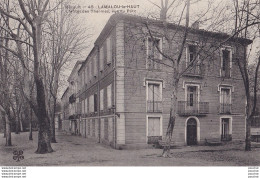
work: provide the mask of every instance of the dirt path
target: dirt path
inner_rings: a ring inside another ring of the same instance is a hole
[[[18,135],[12,134],[13,147],[4,147],[5,140],[1,134],[0,137],[0,165],[9,166],[239,166],[260,165],[260,148],[256,148],[249,152],[244,152],[242,144],[218,146],[216,147],[201,146],[189,147],[184,147],[172,150],[172,158],[164,158],[160,157],[162,150],[158,149],[126,150],[115,150],[107,146],[99,144],[95,141],[77,136],[67,135],[61,132],[57,132],[57,143],[51,145],[55,151],[55,152],[48,154],[35,154],[34,152],[37,147],[37,133],[34,133],[34,141],[28,141],[28,133],[22,133]],[[24,159],[17,163],[13,158],[13,150],[23,150]]]

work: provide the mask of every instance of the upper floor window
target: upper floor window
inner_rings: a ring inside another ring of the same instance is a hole
[[[226,114],[231,113],[231,88],[229,87],[221,87],[220,90],[220,108],[219,112],[221,113],[225,113]]]
[[[220,103],[231,104],[231,89],[229,88],[221,88],[220,97]]]
[[[82,107],[82,112],[81,110],[82,114],[85,114],[85,103],[83,99],[81,103]]]
[[[147,86],[147,112],[161,112],[162,110],[162,83],[160,82],[156,82],[148,81]]]
[[[162,59],[162,55],[161,55],[160,51],[162,51],[162,39],[153,37],[153,38],[148,37],[147,44],[147,69],[159,69],[160,67],[160,61],[158,61]]]
[[[187,106],[193,107],[197,105],[199,97],[198,99],[198,86],[188,85],[187,88]]]
[[[96,92],[94,95],[94,112],[97,112],[98,110],[98,98]]]
[[[222,49],[221,52],[221,68],[220,73],[221,77],[229,77],[227,78],[231,77],[231,73],[232,61],[232,54],[230,49]]]
[[[91,58],[88,64],[89,76],[89,80],[91,80],[93,75],[93,69],[92,62],[93,62]]]
[[[112,84],[110,84],[107,88],[107,108],[111,108],[112,106]]]
[[[106,41],[107,49],[107,64],[111,64],[112,58],[112,42],[111,37],[108,37]]]
[[[93,74],[95,78],[97,75],[97,64],[98,58],[96,54],[93,58]]]
[[[88,81],[88,70],[86,65],[84,72],[83,71],[84,75],[85,83],[86,85]]]
[[[91,95],[89,98],[89,111],[90,113],[94,112],[94,95]]]
[[[104,49],[103,45],[100,49],[100,54],[99,63],[100,71],[103,71],[104,67]]]
[[[104,110],[104,89],[103,89],[101,90],[100,91],[100,110]]]
[[[187,52],[187,63],[188,63],[192,62],[196,60],[197,57],[198,59],[197,52],[197,46],[195,45],[188,45]]]
[[[87,98],[83,101],[85,101],[85,109],[84,113],[87,114],[88,112],[88,102]]]

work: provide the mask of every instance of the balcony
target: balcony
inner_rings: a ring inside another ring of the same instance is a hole
[[[69,103],[74,103],[76,101],[76,97],[75,94],[72,94],[69,98]]]
[[[182,116],[197,115],[205,115],[209,113],[209,103],[207,102],[197,102],[191,103],[187,101],[178,101],[178,106],[177,113]]]
[[[220,103],[219,108],[219,114],[231,114],[232,112],[232,104],[222,103]]]
[[[149,101],[148,99],[147,104],[147,112],[154,113],[158,113],[162,112],[162,101]]]
[[[189,66],[189,63],[185,62],[183,62],[181,67],[181,71],[187,70],[184,73],[183,75],[187,76],[202,77],[205,69],[203,64],[193,64],[193,65],[189,67],[190,68],[186,70],[187,67]]]

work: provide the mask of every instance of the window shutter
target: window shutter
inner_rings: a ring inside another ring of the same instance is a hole
[[[97,59],[98,61],[97,54],[93,59],[93,72],[95,78],[97,75]]]
[[[85,103],[83,99],[81,103],[82,105],[82,110],[81,114],[85,114],[84,108],[86,107],[84,105]]]
[[[100,110],[104,110],[104,100],[103,102],[104,96],[104,90],[102,90],[104,89],[100,90]]]
[[[94,97],[94,112],[97,112],[98,105],[97,94],[95,92]]]
[[[111,108],[112,106],[112,85],[110,84],[107,88],[107,108]]]
[[[106,41],[107,43],[107,64],[111,64],[112,58],[112,48],[111,41],[111,37],[108,37]]]
[[[85,100],[85,114],[89,113],[88,112],[87,108],[88,109],[87,97]]]
[[[100,71],[103,71],[104,65],[104,49],[102,46],[100,49],[100,62],[99,60]]]

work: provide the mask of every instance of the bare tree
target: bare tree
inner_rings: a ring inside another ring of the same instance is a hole
[[[256,113],[257,95],[258,87],[259,83],[258,82],[260,62],[260,52],[256,50],[255,54],[251,54],[251,50],[243,52],[245,55],[240,59],[238,55],[236,50],[236,61],[239,67],[243,80],[245,90],[246,100],[246,128],[245,151],[251,151],[251,124],[253,117]],[[233,15],[235,20],[234,25],[233,36],[237,36],[247,38],[251,38],[255,42],[259,41],[260,31],[260,2],[258,1],[245,0],[241,1],[235,0],[233,6],[234,11]],[[254,62],[251,66],[249,64],[250,60],[250,56]],[[251,78],[250,76],[251,73]]]

